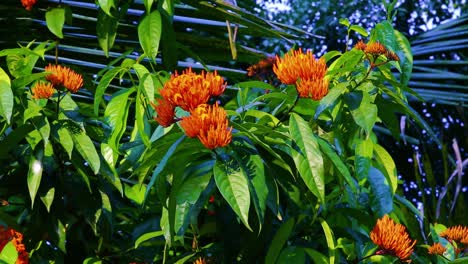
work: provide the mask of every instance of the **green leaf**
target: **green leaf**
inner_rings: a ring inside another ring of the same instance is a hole
[[[165,12],[161,12],[162,24],[162,29],[163,29],[161,37],[162,39],[162,59],[163,65],[166,70],[172,70],[176,69],[178,62],[178,54],[177,56],[178,51],[176,39],[176,34],[172,22],[172,18]]]
[[[107,58],[109,55],[109,50],[113,47],[117,33],[117,29],[119,24],[117,16],[112,16],[107,14],[103,11],[99,9],[97,17],[96,29],[96,33],[98,40],[99,45],[104,52]]]
[[[328,263],[332,264],[337,263],[337,256],[336,243],[333,232],[326,221],[324,219],[320,218],[319,217],[320,223],[321,225],[325,235],[328,247],[329,253],[329,261]]]
[[[305,253],[304,249],[299,247],[293,246],[289,246],[281,251],[281,253],[277,260],[277,263],[306,263],[305,254]]]
[[[174,142],[164,155],[163,157],[153,172],[149,183],[148,183],[145,195],[145,202],[147,198],[151,188],[155,183],[158,178],[159,174],[162,172],[166,165],[169,159],[175,151],[178,145],[182,142],[186,135],[182,135],[178,140]]]
[[[53,202],[55,194],[55,188],[51,187],[45,195],[40,197],[40,198],[45,206],[46,206],[48,212],[50,212],[50,208]]]
[[[276,233],[272,241],[265,258],[265,263],[270,263],[272,264],[277,262],[277,259],[280,254],[281,250],[286,243],[289,237],[292,232],[295,225],[295,220],[294,218],[290,218],[284,223],[283,223]]]
[[[149,13],[150,13],[152,5],[154,1],[155,0],[144,0],[143,2],[146,9],[146,12]]]
[[[320,146],[321,151],[326,155],[336,168],[341,175],[342,175],[344,179],[348,184],[354,193],[357,193],[357,184],[355,180],[351,175],[348,168],[338,155],[334,149],[330,145],[327,141],[317,136],[318,143]]]
[[[11,88],[11,84],[9,76],[6,73],[1,67],[0,69],[0,115],[4,117],[7,121],[7,123],[10,123],[11,118],[13,111],[14,101],[14,97],[13,92]]]
[[[149,14],[146,14],[138,26],[138,35],[140,44],[146,56],[154,60],[157,55],[162,31],[162,26],[161,15],[157,9]]]
[[[370,167],[369,172],[368,179],[370,183],[371,188],[372,200],[371,209],[378,214],[378,217],[381,217],[386,214],[390,213],[393,209],[393,197],[391,189],[384,175],[377,169],[373,167]]]
[[[153,80],[150,73],[147,69],[147,68],[140,64],[134,64],[133,67],[138,76],[140,85],[139,88],[144,94],[148,102],[153,102],[154,100],[155,88]]]
[[[208,185],[212,176],[212,170],[214,162],[209,162],[204,164],[198,169],[190,173],[190,177],[178,185],[169,198],[175,200],[174,223],[174,231],[177,236],[183,236],[187,227],[190,222],[190,217],[196,217],[193,213],[194,208],[202,193]],[[169,212],[171,215],[171,210]]]
[[[56,232],[58,236],[57,246],[62,252],[66,254],[66,232],[67,230],[60,220],[57,220],[57,225]]]
[[[370,41],[375,42],[377,41],[381,43],[388,49],[393,52],[397,50],[395,34],[392,24],[388,21],[384,21],[382,22],[377,24],[373,30],[371,32],[371,36]]]
[[[107,141],[109,145],[117,154],[120,140],[126,129],[129,111],[130,105],[129,96],[135,92],[135,88],[133,86],[132,88],[121,90],[113,95],[110,101],[105,110],[104,117],[111,129],[110,135]]]
[[[347,27],[350,27],[350,23],[348,19],[346,18],[340,18],[339,21],[339,23]]]
[[[354,120],[356,124],[365,130],[367,135],[369,135],[374,125],[377,120],[377,114],[378,110],[376,105],[371,102],[371,98],[369,94],[365,91],[355,91],[350,93],[345,96],[345,100],[348,105]]]
[[[317,140],[307,122],[298,115],[294,113],[290,116],[289,131],[293,142],[291,148],[292,157],[300,175],[311,192],[318,198],[321,203],[325,204],[325,186],[324,175],[323,160]]]
[[[115,5],[114,0],[98,0],[100,8],[104,11],[107,15],[112,17],[111,10],[111,8],[115,7]]]
[[[71,136],[69,131],[62,125],[55,125],[54,128],[54,132],[56,132],[56,141],[61,144],[67,153],[71,160],[73,148],[74,147],[73,140]]]
[[[158,231],[150,232],[144,234],[139,237],[138,238],[135,242],[135,246],[134,247],[135,249],[139,247],[140,244],[144,242],[153,238],[162,236],[164,235],[164,231],[160,230],[162,231]]]
[[[105,91],[111,82],[115,77],[118,74],[126,70],[125,68],[117,67],[115,67],[106,72],[104,75],[100,80],[98,85],[96,89],[96,92],[94,98],[94,113],[97,117],[99,110],[99,106]]]
[[[88,257],[90,258],[86,258],[83,262],[83,264],[102,264],[102,260],[99,259],[95,257]]]
[[[459,264],[468,263],[468,257],[460,257],[462,258],[458,258],[448,263],[453,264]]]
[[[377,144],[374,144],[374,148],[373,148],[376,160],[381,164],[384,166],[386,172],[385,175],[387,179],[387,180],[390,184],[392,192],[392,194],[395,194],[398,184],[398,178],[397,173],[396,166],[390,154],[381,146]]]
[[[371,165],[371,161],[373,153],[373,143],[371,139],[369,138],[370,139],[363,140],[359,140],[356,142],[355,151],[355,168],[359,181],[361,182],[366,179],[369,173],[369,169]]]
[[[35,198],[41,182],[43,169],[43,161],[42,163],[43,155],[43,150],[44,149],[40,148],[34,154],[30,155],[29,160],[29,168],[27,178],[27,184],[31,201],[31,208],[33,208]]]
[[[12,89],[17,89],[26,87],[26,86],[35,81],[43,78],[50,73],[45,72],[42,72],[40,73],[35,73],[22,76],[13,80],[12,81],[11,83]]]
[[[9,241],[3,248],[0,253],[0,263],[11,264],[15,264],[18,257],[18,253],[15,246],[12,241]]]
[[[328,263],[326,256],[325,256],[321,253],[313,249],[309,248],[304,248],[304,250],[310,257],[312,261],[312,263]]]
[[[401,85],[405,86],[408,85],[409,79],[410,81],[413,65],[413,55],[411,50],[411,46],[407,38],[400,32],[396,30],[394,30],[394,32],[396,43],[400,51],[402,52],[403,56],[399,56],[400,60],[398,63],[400,64],[401,70],[400,81]]]
[[[354,31],[365,37],[369,36],[368,35],[368,32],[362,27],[357,25],[353,25],[348,29]]]
[[[316,110],[316,112],[313,119],[317,119],[323,111],[327,109],[336,103],[338,99],[347,89],[348,82],[343,82],[345,83],[340,83],[332,88],[331,88],[329,92],[325,97],[321,99],[319,105]]]
[[[129,185],[124,185],[125,187],[125,195],[126,197],[139,205],[140,205],[143,203],[146,190],[146,186],[141,184],[134,184],[134,185],[130,187]]]
[[[63,34],[62,32],[65,21],[65,16],[66,12],[65,8],[57,7],[58,8],[53,8],[48,10],[45,15],[46,19],[46,23],[49,30],[56,36],[61,39],[63,38]]]
[[[84,159],[89,165],[94,173],[95,174],[99,173],[100,163],[100,159],[98,154],[90,137],[80,127],[79,131],[69,130],[74,143],[75,148],[78,152]]]
[[[34,126],[30,124],[24,124],[14,129],[12,133],[10,133],[1,140],[0,141],[0,159],[6,158],[10,150],[17,147],[19,143],[20,142],[30,133],[35,130]]]
[[[270,190],[269,190],[266,178],[265,170],[262,158],[258,155],[251,155],[249,163],[247,164],[249,173],[251,178],[249,182],[250,191],[255,210],[259,219],[259,233],[265,218],[266,205]]]
[[[239,216],[241,220],[248,229],[252,231],[252,230],[248,222],[248,214],[250,206],[250,196],[248,180],[248,175],[246,175],[244,170],[237,165],[235,168],[233,162],[229,164],[225,164],[224,162],[217,160],[213,169],[214,176],[217,187],[224,198],[229,204],[235,213]]]

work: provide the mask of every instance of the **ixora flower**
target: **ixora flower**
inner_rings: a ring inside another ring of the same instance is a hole
[[[191,67],[182,72],[182,74],[175,73],[168,82],[166,82],[160,93],[167,101],[169,101],[172,105],[181,107],[184,111],[191,111],[198,107],[199,105],[207,103],[210,98],[221,95],[225,91],[226,84],[223,78],[216,73],[218,72],[210,73],[212,72],[207,73],[203,71],[199,74],[193,73]]]
[[[16,261],[16,264],[25,264],[29,263],[29,255],[23,243],[23,235],[19,232],[15,231],[15,230],[10,228],[6,229],[2,226],[0,226],[0,253],[6,245],[8,243],[11,241],[15,247],[18,253],[18,257]]]
[[[24,8],[28,11],[30,11],[35,4],[36,4],[37,0],[21,0],[21,2]]]
[[[281,82],[285,84],[296,84],[296,88],[300,97],[303,98],[311,98],[314,100],[321,100],[328,92],[328,80],[324,79],[325,75],[327,71],[327,67],[324,58],[317,60],[310,50],[305,53],[300,50],[288,52],[283,58],[277,57],[273,70]]]
[[[76,93],[83,85],[83,77],[79,74],[67,67],[59,65],[54,65],[50,64],[45,67],[45,71],[52,73],[46,76],[46,79],[52,83],[56,87],[64,87],[72,93]]]
[[[454,241],[458,243],[462,243],[463,244],[468,245],[468,227],[459,225],[455,226],[453,226],[448,228],[439,234],[440,236],[445,238],[450,241]]]
[[[206,264],[207,263],[203,257],[200,257],[194,261],[193,264]]]
[[[379,42],[373,42],[366,44],[361,40],[353,47],[359,50],[363,51],[367,54],[369,54],[375,57],[382,55],[386,56],[386,58],[390,61],[399,61],[399,57],[393,52],[388,50],[384,45]]]
[[[412,241],[409,236],[406,230],[405,226],[396,223],[386,215],[385,216],[377,220],[376,225],[370,233],[370,237],[374,244],[378,245],[379,249],[375,254],[382,255],[386,254],[395,256],[404,261],[408,259],[412,253],[417,240]]]
[[[428,253],[432,255],[443,255],[443,254],[446,250],[446,248],[440,243],[434,243],[433,245],[428,248]]]
[[[36,82],[36,84],[31,88],[32,94],[33,92],[32,98],[35,99],[46,99],[51,98],[55,91],[53,85],[50,83],[40,82]]]
[[[183,117],[180,125],[184,130],[188,137],[192,138],[197,137],[201,142],[204,145],[209,149],[213,149],[219,147],[223,147],[229,144],[232,139],[232,128],[228,127],[228,122],[225,110],[217,104],[213,105],[202,104],[192,111],[190,116]]]
[[[175,117],[175,106],[173,105],[168,101],[164,99],[158,99],[157,102],[158,104],[151,103],[157,114],[157,116],[153,119],[156,121],[163,127],[167,127],[176,122]]]

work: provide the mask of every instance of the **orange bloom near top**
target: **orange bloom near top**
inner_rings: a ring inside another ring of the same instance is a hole
[[[413,252],[416,240],[412,241],[409,236],[406,230],[405,226],[396,223],[386,215],[385,216],[377,220],[376,225],[370,233],[370,237],[374,244],[378,245],[379,249],[376,254],[381,254],[379,255],[387,254],[392,255],[397,257],[401,260],[407,260]]]
[[[430,247],[428,249],[428,254],[435,255],[443,255],[443,254],[446,250],[446,248],[440,243],[435,243]]]
[[[21,0],[21,2],[24,8],[28,11],[30,11],[35,4],[36,4],[37,0]]]
[[[46,99],[51,98],[55,91],[53,85],[50,83],[38,82],[31,88],[32,94],[33,92],[32,98],[35,99]]]
[[[76,93],[83,85],[83,77],[79,74],[67,67],[59,65],[54,65],[50,64],[45,67],[45,71],[52,73],[48,75],[47,74],[46,79],[52,83],[56,88],[60,87],[64,87],[72,93]]]
[[[468,227],[459,225],[455,226],[453,226],[448,228],[439,234],[440,236],[445,238],[450,241],[455,241],[459,243],[464,243],[462,244],[468,245]]]

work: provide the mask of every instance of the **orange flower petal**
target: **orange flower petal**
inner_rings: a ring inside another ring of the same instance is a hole
[[[446,250],[446,248],[440,243],[434,243],[430,248],[429,246],[428,252],[429,254],[434,255],[443,255],[443,254]]]
[[[455,241],[459,243],[468,244],[468,227],[459,225],[455,226],[453,226],[448,228],[439,234],[440,236],[445,238],[450,241]]]
[[[54,93],[54,88],[52,84],[51,83],[37,82],[36,83],[31,89],[32,93],[33,93],[32,98],[35,99],[47,99],[51,97]]]
[[[58,65],[54,65],[50,64],[45,67],[45,71],[52,73],[46,76],[46,78],[49,81],[56,87],[64,87],[72,93],[76,93],[83,85],[83,77],[69,68],[64,66]]]
[[[158,104],[156,105],[152,103],[151,104],[155,110],[157,114],[158,115],[154,118],[162,127],[167,127],[174,123],[175,121],[174,116],[175,118],[175,107],[171,103],[164,99],[159,99],[157,100]]]

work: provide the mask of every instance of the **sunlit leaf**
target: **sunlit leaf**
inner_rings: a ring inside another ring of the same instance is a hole
[[[27,178],[27,184],[31,201],[31,208],[33,208],[36,195],[40,185],[42,177],[43,167],[42,158],[43,160],[43,149],[38,149],[35,153],[30,155],[29,160],[29,168]]]
[[[153,232],[146,233],[137,238],[139,239],[137,239],[135,242],[135,246],[134,247],[135,249],[139,247],[140,244],[144,242],[153,238],[159,237],[164,235],[164,231],[155,231]]]
[[[337,257],[336,243],[334,235],[332,230],[329,225],[325,220],[320,218],[320,223],[324,232],[328,247],[329,253],[329,261],[328,263],[332,264],[336,263],[338,255]]]
[[[49,189],[45,195],[40,197],[41,201],[43,202],[46,207],[48,212],[50,212],[50,208],[53,202],[55,194],[55,188],[53,187]]]
[[[47,26],[52,33],[56,36],[61,39],[63,38],[63,34],[62,32],[65,21],[66,11],[66,9],[61,7],[57,7],[48,10],[45,15],[46,19]]]
[[[138,35],[140,44],[143,50],[148,57],[154,60],[157,55],[159,48],[160,38],[161,40],[162,26],[161,15],[158,10],[154,10],[154,11],[150,13],[145,15],[142,20],[138,26]]]
[[[6,73],[1,67],[0,69],[0,115],[4,117],[7,121],[9,124],[12,115],[14,102],[13,101],[14,96],[11,88],[11,84],[9,76]]]
[[[370,184],[372,191],[371,196],[372,194],[372,201],[371,206],[372,210],[378,214],[378,217],[381,217],[386,214],[390,213],[393,209],[393,197],[391,188],[388,182],[383,174],[377,169],[371,166],[369,170],[368,180]]]

